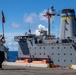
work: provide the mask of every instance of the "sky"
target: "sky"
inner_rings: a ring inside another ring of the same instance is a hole
[[[17,42],[14,41],[14,36],[23,35],[24,35],[26,31],[27,33],[30,28],[32,32],[32,33],[36,33],[36,34],[38,33],[38,29],[40,28],[47,29],[48,25],[47,24],[47,18],[43,16],[43,13],[49,8],[50,8],[51,5],[53,5],[55,10],[56,10],[57,13],[61,12],[62,9],[65,9],[69,8],[74,9],[76,10],[76,1],[74,0],[0,0],[0,12],[3,11],[4,13],[5,18],[4,29],[5,36],[6,40],[6,44],[5,44],[8,48],[9,46],[9,50],[18,50],[17,47],[18,43],[17,45]],[[53,17],[51,20],[51,31],[50,31],[51,33],[56,35],[56,37],[59,37],[60,31],[60,16],[55,16],[57,17]],[[0,36],[2,33],[2,15],[0,15]]]

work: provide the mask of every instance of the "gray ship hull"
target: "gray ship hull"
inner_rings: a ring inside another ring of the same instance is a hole
[[[31,61],[35,60],[39,61],[40,60],[44,60],[44,58],[47,62],[48,63],[58,65],[63,67],[67,67],[71,64],[76,64],[76,22],[75,11],[72,9],[64,9],[63,11],[62,9],[61,24],[61,33],[60,31],[61,35],[60,38],[56,38],[54,35],[50,35],[50,32],[48,36],[46,33],[48,33],[43,30],[41,32],[40,36],[36,36],[36,35],[29,33],[31,34],[27,34],[23,36],[15,36],[14,40],[15,38],[15,41],[19,42],[18,43],[18,59],[27,59],[27,58]]]

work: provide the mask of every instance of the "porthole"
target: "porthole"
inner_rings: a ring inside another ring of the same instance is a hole
[[[72,49],[72,47],[69,48]]]
[[[72,62],[72,60],[69,61]]]
[[[63,54],[66,55],[66,53]]]
[[[66,62],[66,60],[63,61]]]
[[[40,54],[41,56],[41,53]]]
[[[34,58],[34,55],[31,56]]]
[[[51,54],[54,55],[54,53]]]
[[[69,54],[72,55],[72,53]]]
[[[45,47],[44,48],[45,50]]]
[[[58,48],[59,50],[59,47]]]
[[[65,46],[64,49],[66,48]]]
[[[59,52],[58,55],[60,55]]]
[[[60,61],[59,59],[58,62]]]
[[[44,54],[45,56],[45,53]]]
[[[50,43],[49,44],[50,46]]]
[[[52,48],[53,50],[53,47]]]
[[[33,54],[36,55],[36,53]]]
[[[41,47],[40,48],[41,50]]]
[[[36,48],[37,47],[33,48],[36,49]]]

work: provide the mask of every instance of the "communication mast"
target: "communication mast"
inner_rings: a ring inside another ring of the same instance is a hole
[[[47,16],[48,22],[48,35],[50,35],[50,18],[52,18],[52,16],[59,16],[59,14],[57,14],[53,6],[51,4],[51,8],[47,9],[47,10],[44,15],[46,18]]]

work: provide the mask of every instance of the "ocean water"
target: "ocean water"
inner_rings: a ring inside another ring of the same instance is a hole
[[[18,52],[19,51],[9,51],[8,54],[9,58],[8,59],[9,62],[15,62],[17,60]]]

